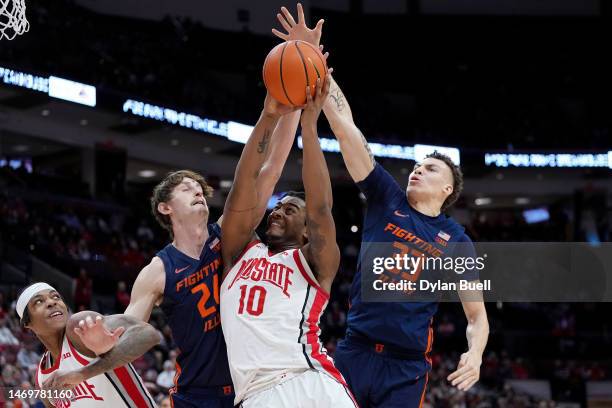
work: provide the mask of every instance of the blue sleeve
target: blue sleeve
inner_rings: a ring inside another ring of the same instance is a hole
[[[393,177],[379,164],[375,162],[375,167],[365,179],[357,183],[357,185],[366,198],[367,205],[368,205],[364,228],[367,228],[377,221],[375,218],[383,215],[385,208],[395,200],[405,197],[405,193],[401,188]]]
[[[453,258],[470,258],[476,261],[477,255],[475,248],[471,239],[464,233],[462,237],[457,241],[457,245],[453,253]],[[459,279],[464,279],[469,281],[478,280],[479,278],[479,271],[476,264],[473,268],[467,268],[459,277]]]

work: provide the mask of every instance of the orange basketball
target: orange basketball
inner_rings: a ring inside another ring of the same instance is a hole
[[[315,93],[317,78],[324,78],[328,70],[325,59],[318,48],[304,41],[295,40],[282,43],[273,48],[266,57],[263,68],[263,77],[266,88],[273,98],[285,105],[300,106],[306,104],[306,86],[310,88],[311,96]]]

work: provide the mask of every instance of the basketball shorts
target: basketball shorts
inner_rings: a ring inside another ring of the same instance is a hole
[[[335,366],[341,372],[360,407],[365,408],[420,408],[423,402],[427,384],[428,370],[427,364],[423,361],[395,358],[387,354],[377,353],[374,348],[363,347],[345,340],[339,343],[334,355]]]
[[[357,406],[349,390],[343,385],[327,374],[314,370],[309,370],[273,387],[258,393],[244,400],[240,406],[243,408],[284,408],[288,407],[297,408],[355,408]]]

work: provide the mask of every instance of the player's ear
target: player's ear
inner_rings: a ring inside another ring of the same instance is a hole
[[[453,185],[451,184],[445,184],[443,188],[444,193],[448,196],[450,196],[453,192]]]
[[[162,202],[158,204],[157,209],[161,214],[165,215],[169,215],[172,211],[171,207],[166,203],[164,202]]]

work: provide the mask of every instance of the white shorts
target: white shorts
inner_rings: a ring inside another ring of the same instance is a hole
[[[242,402],[241,407],[246,408],[283,408],[287,407],[296,408],[353,408],[358,407],[347,387],[346,387],[328,375],[316,370],[309,370],[271,388],[258,393],[248,398]]]

